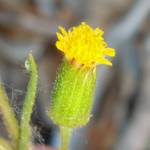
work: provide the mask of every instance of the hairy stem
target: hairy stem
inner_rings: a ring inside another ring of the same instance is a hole
[[[0,113],[2,114],[3,120],[10,138],[11,138],[13,145],[14,146],[16,146],[17,142],[18,144],[19,130],[18,123],[14,113],[11,106],[10,107],[9,99],[6,93],[4,88],[0,82]]]
[[[13,150],[10,145],[10,143],[9,143],[5,140],[2,138],[0,138],[0,150]]]
[[[61,126],[60,128],[61,142],[60,150],[69,150],[69,146],[72,133],[72,129],[67,127],[63,127]]]
[[[29,150],[30,140],[30,121],[33,108],[33,106],[35,102],[36,94],[37,90],[38,78],[37,67],[34,59],[32,55],[33,54],[29,54],[28,59],[26,61],[25,66],[27,70],[28,70],[30,74],[30,78],[27,89],[27,93],[24,102],[23,109],[21,119],[20,131],[20,135],[19,150]]]

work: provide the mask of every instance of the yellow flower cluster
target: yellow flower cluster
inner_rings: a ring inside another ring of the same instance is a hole
[[[56,43],[56,47],[65,54],[65,57],[70,60],[73,60],[78,64],[82,65],[86,67],[92,67],[98,64],[101,64],[112,65],[111,61],[106,58],[107,56],[111,56],[111,57],[115,56],[115,51],[113,48],[109,48],[104,40],[103,36],[102,36],[104,32],[102,30],[98,28],[94,29],[92,28],[84,22],[82,22],[79,26],[75,27],[74,27],[67,32],[63,27],[59,27],[59,29],[61,32],[62,33],[56,32],[58,40]]]

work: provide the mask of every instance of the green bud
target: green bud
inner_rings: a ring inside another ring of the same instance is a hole
[[[73,128],[85,125],[89,121],[91,108],[92,106],[93,100],[93,93],[95,85],[95,79],[96,77],[95,68],[88,68],[80,67],[80,68],[76,66],[70,62],[66,60],[64,60],[62,64],[60,66],[54,86],[53,93],[52,91],[51,107],[49,111],[49,115],[55,124],[62,126]]]

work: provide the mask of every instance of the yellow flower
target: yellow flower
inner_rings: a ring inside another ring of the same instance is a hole
[[[67,32],[63,27],[59,27],[59,29],[61,32],[62,33],[57,32],[58,41],[56,43],[57,48],[65,54],[65,57],[71,61],[75,62],[77,64],[81,65],[85,67],[90,67],[90,68],[98,64],[101,64],[112,65],[111,61],[106,58],[107,56],[111,56],[111,57],[115,56],[115,51],[113,48],[109,48],[104,40],[103,36],[102,36],[104,32],[100,29],[98,28],[94,29],[92,28],[84,22],[83,22],[78,26],[73,28]]]

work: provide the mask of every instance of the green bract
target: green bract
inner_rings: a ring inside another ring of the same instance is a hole
[[[88,121],[90,117],[90,112],[92,105],[93,94],[95,83],[95,78],[96,76],[95,69],[91,68],[91,69],[84,68],[80,68],[74,65],[70,62],[66,60],[63,60],[63,62],[60,67],[57,76],[56,80],[54,84],[54,88],[52,93],[52,97],[51,108],[49,112],[49,114],[54,123],[60,126],[66,126],[64,127],[74,128],[76,127],[85,125]]]

